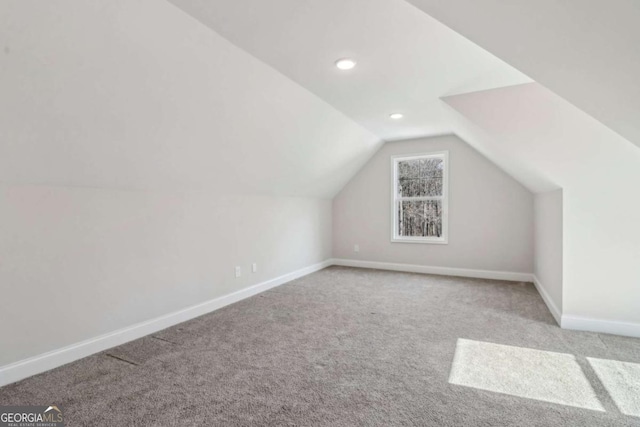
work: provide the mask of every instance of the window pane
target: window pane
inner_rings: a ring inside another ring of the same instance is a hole
[[[397,186],[398,196],[407,197],[441,196],[443,191],[443,176],[444,162],[442,158],[426,158],[403,161],[398,162],[398,181]]]
[[[403,237],[442,237],[442,200],[429,200],[427,201],[402,201],[397,203],[397,211],[398,225],[397,223],[398,236]]]

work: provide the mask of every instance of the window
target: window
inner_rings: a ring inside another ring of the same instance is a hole
[[[431,243],[447,244],[447,234],[448,152],[433,153],[405,156],[392,156],[392,242]]]

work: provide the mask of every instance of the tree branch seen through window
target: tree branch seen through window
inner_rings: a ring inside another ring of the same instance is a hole
[[[393,232],[392,241],[430,241],[442,243],[446,242],[446,179],[447,153],[428,154],[393,158]]]

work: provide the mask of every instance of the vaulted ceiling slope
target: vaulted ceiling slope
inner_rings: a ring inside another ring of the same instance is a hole
[[[407,0],[425,12],[515,67],[597,119],[640,147],[640,56],[637,51],[640,44],[640,2],[633,0],[604,1],[600,0],[506,0]]]
[[[528,77],[403,0],[216,0],[169,0],[235,44],[307,88],[383,139],[390,140],[449,133],[452,129],[439,100],[441,96],[531,82]],[[346,73],[336,69],[333,62],[342,57],[351,57],[357,61],[357,68]],[[389,120],[389,114],[395,112],[405,113],[401,121]]]
[[[0,8],[0,182],[167,190],[180,189],[304,196],[332,197],[379,147],[382,141],[321,99],[242,50],[169,3],[155,0],[66,1],[60,0],[39,1],[3,0]]]
[[[500,155],[507,157],[509,165],[534,166],[539,174],[563,189],[563,314],[588,318],[640,323],[640,271],[637,266],[640,255],[640,200],[636,196],[640,182],[640,149],[600,122],[538,83],[521,85],[449,97],[444,100],[458,116],[459,121],[469,127],[471,136],[484,135],[481,141],[469,140],[481,144],[488,150],[499,149]]]

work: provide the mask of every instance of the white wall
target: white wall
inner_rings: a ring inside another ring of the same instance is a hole
[[[262,196],[223,196],[201,192],[155,192],[36,186],[0,185],[0,282],[2,286],[0,334],[0,366],[71,344],[206,301],[331,258],[331,200]],[[237,264],[244,270],[241,278],[234,278],[234,268]],[[251,273],[252,262],[258,263],[258,273]]]
[[[535,260],[534,273],[538,281],[538,285],[542,287],[543,291],[550,300],[550,304],[557,318],[562,314],[563,290],[562,284],[563,272],[562,264],[563,260],[563,228],[562,189],[551,192],[536,194],[534,200],[535,222],[535,235],[534,239],[535,245]]]
[[[563,326],[640,336],[640,202],[637,196],[640,186],[640,149],[599,122],[539,84],[535,83],[451,97],[445,100],[460,116],[485,132],[511,163],[531,168],[563,189]]]
[[[528,273],[533,272],[533,194],[456,136],[437,137],[387,143],[346,186],[333,201],[333,253],[335,258],[339,258],[445,267]],[[448,245],[402,243],[390,243],[390,196],[391,155],[419,153],[448,150],[450,162],[449,241]],[[360,253],[353,253],[354,244],[360,245]]]
[[[57,0],[45,1],[8,0],[0,2],[0,313],[0,366],[172,312],[324,260],[331,256],[331,198],[381,145],[380,140],[325,102],[212,31],[168,2],[148,0],[78,1]],[[233,278],[236,264],[246,271],[240,280]],[[258,262],[258,274],[248,272],[252,262]]]

